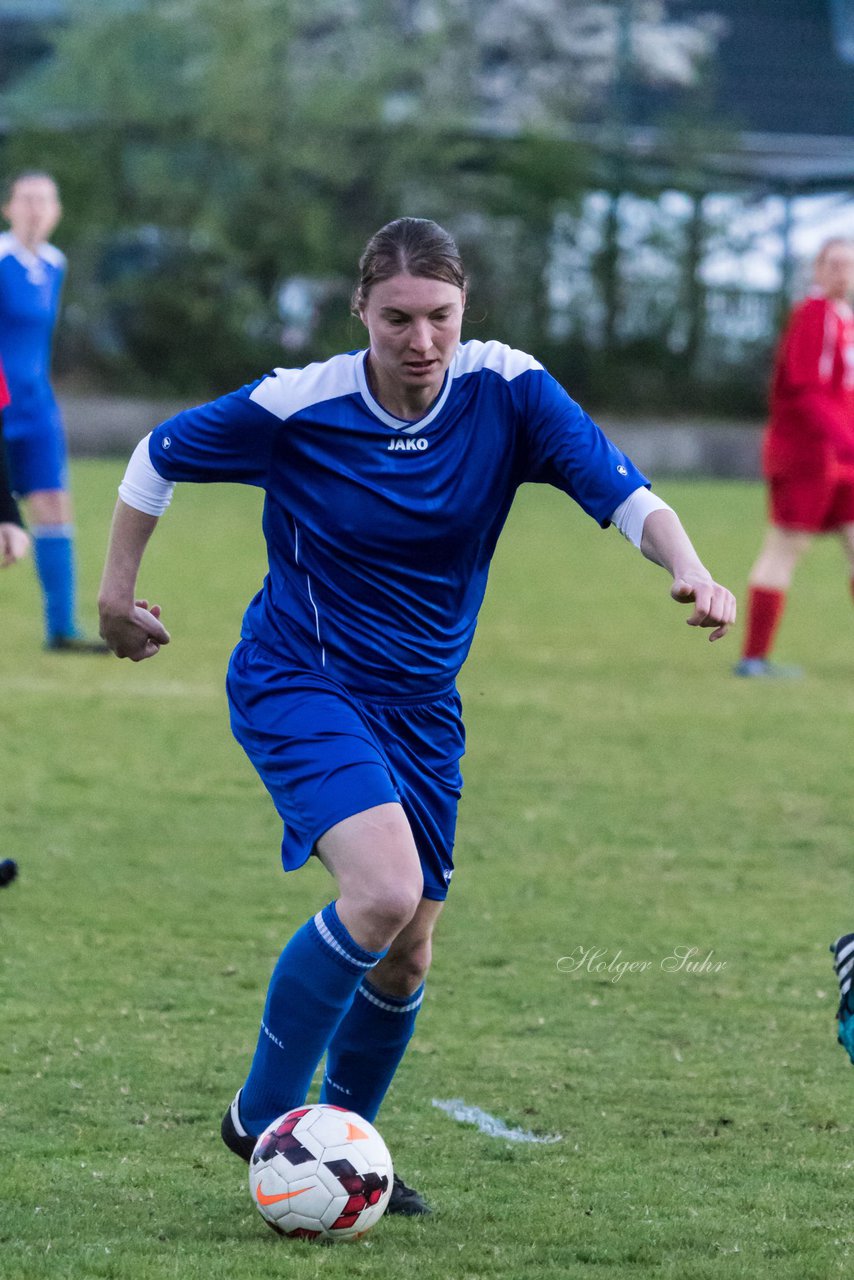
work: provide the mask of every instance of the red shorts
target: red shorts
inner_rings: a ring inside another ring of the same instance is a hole
[[[772,478],[769,482],[769,501],[771,522],[774,526],[801,532],[824,533],[839,529],[842,525],[854,523],[854,478],[845,478],[817,476],[805,478]]]

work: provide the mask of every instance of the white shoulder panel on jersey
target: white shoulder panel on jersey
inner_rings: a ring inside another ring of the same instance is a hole
[[[337,355],[326,362],[310,364],[304,368],[290,369],[278,368],[260,382],[250,395],[250,399],[283,421],[309,406],[358,392],[359,388],[357,369],[364,352]]]
[[[64,267],[66,263],[66,257],[59,249],[48,243],[41,245],[36,253],[29,250],[9,231],[0,234],[0,259],[9,256],[13,256],[24,266],[30,270],[38,264],[39,260],[53,267]]]
[[[511,380],[525,372],[533,370],[540,370],[544,367],[530,355],[494,340],[484,343],[473,339],[461,345],[456,356],[454,368],[454,377],[484,369],[488,369],[499,374],[507,380]]]
[[[55,246],[49,243],[45,243],[39,247],[39,256],[50,265],[56,267],[64,267],[66,263],[66,257],[64,253]]]

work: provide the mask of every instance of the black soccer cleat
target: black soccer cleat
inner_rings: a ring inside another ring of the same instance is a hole
[[[18,867],[16,862],[10,858],[0,860],[0,887],[4,887],[12,883],[18,875]]]
[[[241,1122],[239,1112],[240,1091],[239,1090],[222,1119],[221,1136],[223,1141],[228,1148],[248,1164],[250,1162],[257,1138],[246,1131]]]
[[[102,640],[92,639],[79,635],[65,635],[59,634],[49,638],[45,645],[46,649],[51,652],[59,652],[83,654],[108,654],[112,651]]]
[[[834,957],[834,967],[840,987],[840,1001],[837,1014],[837,1042],[843,1046],[854,1065],[854,990],[851,985],[854,974],[854,932],[839,937],[829,948]]]
[[[432,1209],[417,1191],[409,1187],[396,1173],[393,1179],[393,1190],[386,1209],[386,1213],[404,1216],[425,1216],[432,1214]]]

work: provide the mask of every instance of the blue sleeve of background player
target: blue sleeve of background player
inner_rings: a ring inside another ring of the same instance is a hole
[[[203,482],[230,481],[262,487],[266,485],[275,433],[281,424],[277,418],[249,398],[256,382],[209,403],[187,410],[164,422],[153,431],[149,445],[149,455],[153,466],[164,479],[174,482],[182,481]]]
[[[649,481],[578,405],[555,379],[544,370],[536,369],[520,374],[511,384],[525,438],[526,471],[523,480],[550,484],[564,491],[600,524],[607,525],[613,512],[637,488],[649,485]]]

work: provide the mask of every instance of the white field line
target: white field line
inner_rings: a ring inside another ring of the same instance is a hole
[[[82,698],[105,696],[118,699],[187,698],[198,701],[225,697],[223,686],[217,684],[207,685],[178,680],[147,681],[143,683],[122,683],[115,681],[86,683],[82,681],[73,683],[56,678],[20,675],[0,678],[0,693],[11,692],[48,696],[52,698],[75,696]]]
[[[515,1142],[542,1144],[552,1144],[562,1140],[561,1135],[538,1135],[520,1128],[510,1128],[501,1120],[478,1107],[467,1104],[461,1099],[442,1100],[432,1099],[432,1105],[448,1114],[458,1122],[476,1126],[481,1132],[489,1136]]]

